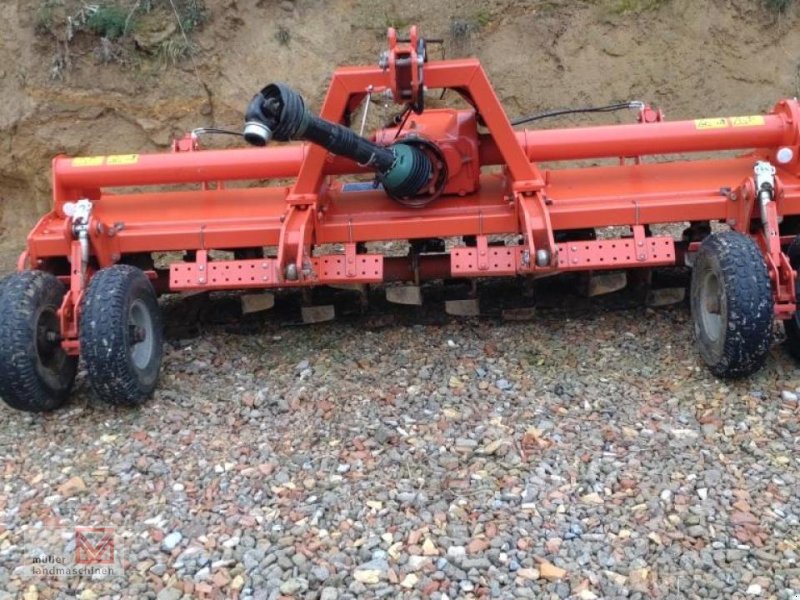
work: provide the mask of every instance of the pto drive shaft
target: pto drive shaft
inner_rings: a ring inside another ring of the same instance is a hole
[[[270,84],[255,96],[249,105],[245,117],[244,137],[248,143],[257,146],[265,146],[273,139],[278,141],[305,140],[321,146],[334,154],[344,156],[375,170],[386,191],[391,197],[402,199],[414,197],[429,186],[433,169],[430,159],[419,147],[400,141],[386,147],[375,144],[341,125],[327,121],[312,114],[306,107],[302,98],[290,88],[282,84]]]

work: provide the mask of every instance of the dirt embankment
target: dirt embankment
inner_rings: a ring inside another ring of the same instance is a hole
[[[336,65],[373,63],[382,48],[385,26],[419,23],[428,35],[444,37],[447,56],[476,55],[482,59],[509,113],[516,114],[551,107],[596,104],[628,99],[645,99],[665,108],[668,118],[765,111],[779,98],[797,95],[800,88],[800,22],[794,9],[779,19],[756,2],[745,0],[661,0],[640,11],[632,1],[596,0],[591,2],[495,0],[488,2],[473,0],[422,1],[336,0],[329,2],[208,0],[208,22],[193,34],[194,58],[167,67],[157,56],[138,55],[132,63],[102,62],[97,53],[98,39],[76,38],[71,44],[68,67],[62,66],[55,38],[37,31],[40,3],[17,0],[0,4],[0,213],[0,249],[5,265],[22,245],[25,233],[49,204],[49,161],[54,154],[113,153],[165,149],[172,136],[199,125],[239,125],[244,104],[263,83],[275,80],[290,82],[316,104],[322,99],[329,73]]]

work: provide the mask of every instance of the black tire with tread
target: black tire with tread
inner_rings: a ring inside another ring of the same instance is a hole
[[[127,265],[116,265],[98,271],[91,279],[84,295],[80,320],[80,340],[81,354],[85,363],[91,389],[101,401],[114,405],[137,406],[151,396],[156,387],[163,354],[163,335],[160,311],[156,295],[148,278],[140,269]],[[137,367],[133,360],[131,352],[134,345],[129,324],[129,313],[132,303],[138,300],[145,306],[152,320],[154,340],[152,356],[144,368]]]
[[[44,356],[38,341],[38,329],[42,324],[43,317],[49,320],[53,332],[57,333],[57,314],[67,288],[52,274],[41,271],[25,271],[5,277],[0,283],[0,397],[12,408],[28,412],[42,412],[54,410],[64,404],[69,396],[77,370],[78,358],[67,355],[55,342],[52,347],[47,343]]]
[[[786,347],[791,355],[800,362],[800,311],[796,311],[794,317],[783,321],[784,330],[786,335]],[[800,269],[800,235],[797,235],[792,241],[786,251],[786,253],[790,261],[792,268],[796,270]],[[797,291],[800,292],[800,280],[796,283]]]
[[[692,270],[691,291],[691,307],[694,324],[696,342],[702,357],[713,374],[722,378],[735,378],[747,376],[760,369],[764,364],[770,348],[774,315],[774,301],[767,267],[760,250],[752,238],[734,231],[726,231],[710,235],[702,244],[696,256]],[[716,341],[712,339],[704,332],[700,315],[702,282],[705,274],[712,269],[721,285],[720,310],[723,332]]]

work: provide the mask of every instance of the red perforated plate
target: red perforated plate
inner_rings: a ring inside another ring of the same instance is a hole
[[[175,291],[196,289],[213,290],[282,287],[351,283],[355,284],[378,283],[383,280],[383,255],[356,255],[348,258],[343,255],[325,255],[311,259],[312,271],[310,276],[299,281],[279,281],[277,274],[277,261],[272,259],[225,261],[213,261],[205,264],[182,262],[170,264],[170,289]],[[351,269],[347,269],[347,260],[352,260]]]

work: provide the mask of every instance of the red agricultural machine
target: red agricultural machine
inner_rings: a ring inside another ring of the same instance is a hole
[[[791,348],[800,349],[800,329],[796,314],[796,269],[800,261],[800,140],[800,105],[797,100],[781,100],[769,114],[666,122],[660,112],[638,102],[586,110],[637,109],[638,122],[622,125],[515,131],[515,125],[559,112],[510,121],[478,60],[428,60],[427,45],[413,27],[407,40],[389,30],[389,46],[375,67],[346,67],[335,70],[319,116],[312,114],[297,94],[282,83],[266,86],[247,107],[243,137],[256,148],[200,150],[196,132],[175,142],[172,153],[56,158],[53,163],[53,207],[30,233],[16,272],[2,283],[3,320],[0,324],[0,396],[12,407],[33,412],[54,409],[67,399],[81,355],[94,393],[109,404],[138,404],[154,391],[162,356],[162,332],[157,293],[244,290],[262,293],[277,288],[408,283],[388,290],[400,301],[413,302],[421,280],[457,278],[542,277],[568,272],[596,272],[687,265],[692,267],[691,307],[698,349],[714,375],[722,377],[746,376],[761,367],[770,347],[774,317],[784,321]],[[358,110],[367,110],[372,96],[387,97],[402,107],[399,116],[367,138],[349,128]],[[744,154],[668,162],[645,161],[645,156],[745,150]],[[449,89],[462,108],[426,108],[427,92]],[[366,244],[398,240],[411,242],[406,256],[384,256]],[[538,163],[612,158],[605,166],[542,169]],[[653,234],[656,224],[690,223],[682,237]],[[167,268],[157,268],[152,253],[182,252]],[[307,306],[306,320],[330,317],[329,310]],[[600,239],[595,232],[610,228],[623,233]],[[711,223],[728,225],[712,234]],[[297,142],[263,148],[273,142]]]

